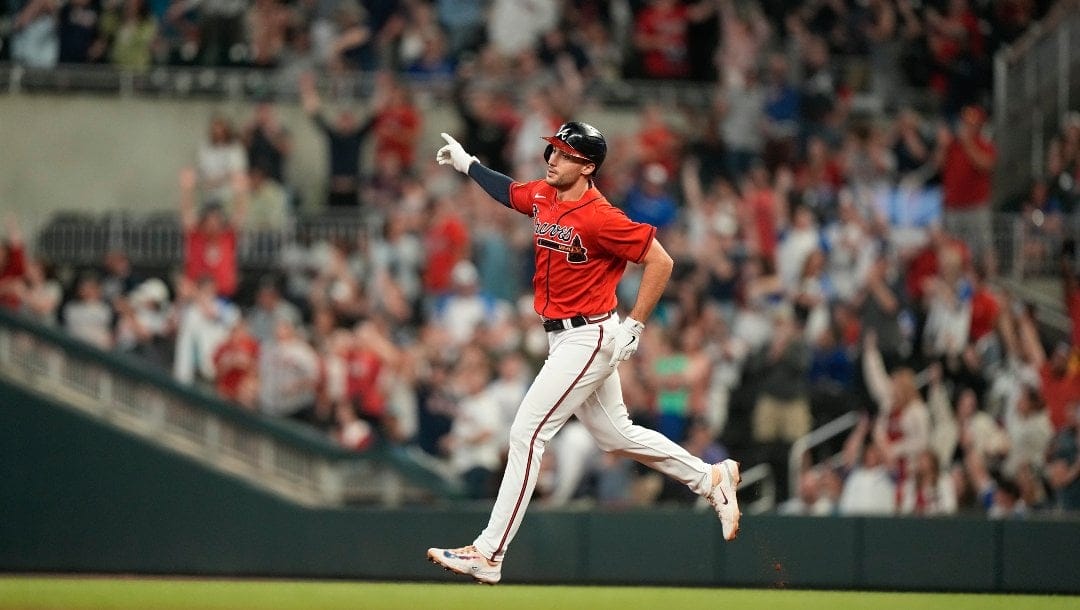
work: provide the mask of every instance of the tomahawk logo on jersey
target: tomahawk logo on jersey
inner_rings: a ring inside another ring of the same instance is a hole
[[[567,318],[577,315],[593,316],[612,311],[617,304],[615,290],[628,260],[640,264],[651,244],[656,230],[651,225],[633,222],[620,210],[612,205],[592,186],[576,201],[556,201],[557,190],[542,180],[523,183],[513,183],[510,192],[511,208],[533,218],[535,255],[534,308],[539,315],[551,319]]]

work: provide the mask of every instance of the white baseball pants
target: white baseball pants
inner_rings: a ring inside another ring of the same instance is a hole
[[[587,428],[602,450],[633,458],[686,485],[699,495],[707,495],[711,486],[711,466],[658,432],[632,424],[623,400],[618,372],[608,364],[612,353],[612,339],[618,323],[617,315],[605,321],[572,329],[548,333],[549,355],[520,406],[510,430],[508,462],[488,525],[473,543],[480,553],[492,560],[500,561],[518,529],[534,490],[546,444],[574,413]]]

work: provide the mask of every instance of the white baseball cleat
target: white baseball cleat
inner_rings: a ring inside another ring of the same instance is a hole
[[[739,531],[739,521],[741,516],[736,495],[738,485],[742,479],[739,470],[739,463],[731,459],[726,459],[721,462],[712,465],[713,487],[706,498],[715,509],[721,522],[723,536],[726,541],[734,540],[737,536]]]
[[[477,551],[474,545],[464,547],[452,549],[428,548],[427,555],[429,560],[449,571],[471,577],[479,583],[496,585],[501,579],[501,562],[492,563]]]

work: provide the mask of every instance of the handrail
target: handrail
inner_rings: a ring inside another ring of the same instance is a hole
[[[336,506],[358,500],[400,504],[406,494],[454,498],[462,496],[459,482],[445,478],[395,449],[378,444],[363,453],[349,452],[307,426],[246,412],[197,390],[183,386],[160,371],[121,355],[102,351],[22,317],[0,310],[0,383],[12,385],[80,411],[100,421],[193,458],[211,468],[229,474],[303,504],[318,506]]]
[[[802,465],[802,456],[809,450],[838,435],[843,433],[852,428],[858,423],[860,416],[856,411],[850,411],[810,432],[797,440],[792,444],[789,454],[789,497],[796,497],[798,493],[798,483]]]

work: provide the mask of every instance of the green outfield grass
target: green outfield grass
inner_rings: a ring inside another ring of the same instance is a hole
[[[498,585],[493,588],[469,583],[449,584],[177,579],[135,578],[11,577],[0,577],[0,610],[102,610],[106,609],[173,610],[265,609],[280,610],[376,610],[387,609],[478,610],[488,608],[512,610],[550,610],[554,609],[613,610],[647,609],[674,610],[702,608],[792,610],[820,609],[837,610],[1035,610],[1080,609],[1080,597],[958,594],[933,594],[731,589]]]

